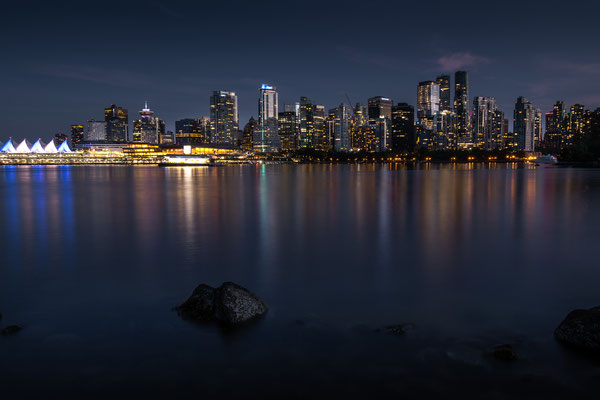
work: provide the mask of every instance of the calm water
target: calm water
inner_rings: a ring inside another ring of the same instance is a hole
[[[14,337],[0,337],[0,391],[24,398],[114,398],[233,397],[245,394],[276,398],[395,397],[400,394],[418,398],[460,395],[466,398],[524,398],[581,397],[600,388],[600,363],[567,352],[553,340],[552,331],[570,309],[600,305],[600,170],[472,166],[434,166],[415,169],[368,165],[236,166],[217,168],[97,167],[0,167],[0,326],[18,322],[25,329]],[[232,279],[262,296],[272,306],[266,319],[235,334],[183,321],[170,308],[184,300],[198,283],[217,285]],[[495,361],[486,354],[497,343],[512,343],[522,358],[512,364]],[[417,327],[402,338],[374,331],[387,324],[411,322]]]

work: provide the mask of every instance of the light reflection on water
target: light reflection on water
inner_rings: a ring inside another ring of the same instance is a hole
[[[514,165],[427,165],[412,169],[401,166],[363,165],[239,166],[218,168],[40,167],[0,169],[0,249],[3,259],[0,269],[0,311],[9,319],[29,326],[18,339],[28,344],[66,332],[85,341],[106,340],[117,351],[144,361],[150,345],[171,350],[172,338],[193,348],[198,332],[168,310],[201,282],[216,284],[230,279],[253,289],[271,304],[270,314],[261,327],[262,339],[248,333],[249,347],[267,350],[273,334],[289,321],[315,319],[340,329],[361,324],[373,327],[406,320],[444,336],[467,336],[500,329],[524,335],[553,347],[551,331],[569,309],[600,305],[597,290],[600,278],[595,247],[600,237],[600,174],[595,170],[524,168]],[[217,332],[208,330],[208,358],[221,359],[225,354]],[[185,362],[165,350],[165,365],[181,367]],[[111,356],[94,354],[99,363],[124,362]],[[17,354],[0,346],[0,357],[12,360]],[[45,346],[36,350],[43,361],[51,358]],[[72,354],[74,367],[84,363],[85,350],[81,356]],[[317,342],[312,350],[327,354],[326,346]],[[144,341],[134,336],[144,327]],[[129,335],[122,338],[123,323]],[[359,349],[344,348],[351,355]]]

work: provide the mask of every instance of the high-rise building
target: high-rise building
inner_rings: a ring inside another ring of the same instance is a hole
[[[175,144],[176,140],[175,135],[173,131],[167,131],[162,135],[161,144],[168,145],[170,145]]]
[[[82,125],[71,125],[70,130],[71,128],[71,142],[72,146],[74,146],[83,142],[84,138],[84,126]]]
[[[313,144],[312,148],[322,151],[327,151],[331,149],[331,143],[327,136],[326,132],[325,115],[325,109],[324,105],[313,105],[313,127],[314,131],[313,136]]]
[[[253,150],[253,140],[255,132],[258,126],[258,121],[252,117],[251,117],[248,123],[244,126],[243,130],[242,139],[242,143],[241,145],[244,150]]]
[[[496,141],[496,132],[494,122],[494,118],[497,111],[496,99],[489,97],[475,97],[473,101],[473,109],[471,125],[473,136],[473,143],[474,147],[487,150],[490,150],[498,147],[498,143]]]
[[[179,120],[175,122],[175,140],[177,144],[182,145],[200,145],[205,143],[205,137],[206,131],[202,129],[199,123],[202,119],[189,119],[185,119]]]
[[[113,104],[104,109],[105,120],[107,128],[107,141],[121,143],[129,141],[129,131],[128,114],[128,110]]]
[[[68,140],[68,136],[62,133],[57,133],[56,135],[55,133],[54,139],[56,146],[59,147],[60,145],[61,144]]]
[[[368,115],[369,123],[374,124],[379,120],[381,116],[386,118],[391,122],[392,114],[392,110],[393,102],[391,99],[379,96],[368,99]]]
[[[541,110],[535,110],[534,134],[534,148],[538,148],[541,144],[543,139],[544,132],[543,131],[543,119]]]
[[[299,126],[296,111],[285,111],[283,112],[279,112],[278,125],[279,123],[279,134],[281,145],[282,151],[295,151],[297,148],[297,143],[299,132]]]
[[[314,110],[313,105],[311,100],[305,97],[301,97],[300,102],[300,131],[298,145],[298,149],[304,149],[313,148],[314,138]]]
[[[455,86],[454,107],[454,111],[456,115],[456,129],[457,139],[459,147],[467,147],[471,145],[469,143],[472,139],[469,130],[470,125],[469,94],[469,83],[468,72],[464,71],[457,71],[455,74]]]
[[[349,107],[345,104],[341,103],[340,106],[329,112],[333,117],[334,128],[333,141],[333,149],[337,152],[347,152],[351,150],[350,122],[351,116]]]
[[[418,84],[417,97],[417,114],[419,119],[436,116],[440,109],[440,87],[435,81],[423,81]]]
[[[89,120],[87,124],[87,129],[84,133],[84,142],[106,142],[107,137],[106,134],[106,122],[104,121]]]
[[[238,103],[236,94],[234,92],[222,91],[214,91],[210,99],[210,120],[211,128],[210,143],[225,146],[234,147],[237,142],[237,133],[239,128],[238,111]]]
[[[262,84],[259,97],[258,124],[258,129],[254,132],[253,145],[256,152],[275,152],[280,150],[281,146],[278,131],[278,94],[275,88],[266,84]]]
[[[550,117],[547,113],[546,122],[546,128],[544,140],[545,146],[548,150],[555,151],[560,150],[566,136],[567,120],[567,111],[564,102],[558,100],[554,105]]]
[[[133,142],[140,143],[156,144],[160,142],[161,134],[164,134],[164,121],[159,120],[158,118],[154,116],[154,112],[149,109],[147,102],[145,102],[144,108],[139,112],[140,116],[140,119],[134,121],[133,138]]]
[[[353,108],[353,113],[350,124],[351,146],[352,149],[357,151],[366,149],[366,129],[364,129],[368,124],[368,111],[367,107],[360,104],[361,103],[357,103]]]
[[[451,96],[451,92],[450,79],[451,79],[449,75],[441,75],[436,78],[436,82],[439,87],[439,105],[440,111],[452,111]]]
[[[536,111],[532,104],[525,98],[521,96],[516,101],[514,113],[514,138],[517,150],[534,151],[534,141],[535,127]]]
[[[414,107],[406,103],[399,103],[392,108],[391,139],[391,146],[393,150],[413,150],[415,143],[415,130]]]

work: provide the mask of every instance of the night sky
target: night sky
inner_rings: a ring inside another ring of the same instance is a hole
[[[40,4],[24,1],[5,4],[1,13],[1,138],[48,139],[58,132],[68,133],[69,125],[103,118],[103,108],[113,103],[129,108],[130,121],[137,117],[145,99],[171,131],[176,119],[208,116],[209,96],[213,90],[229,90],[238,93],[241,127],[257,112],[258,86],[264,82],[277,86],[281,106],[305,96],[329,109],[346,101],[346,92],[354,104],[378,95],[415,104],[417,82],[436,78],[436,74],[463,69],[471,71],[471,96],[494,96],[510,120],[516,97],[524,95],[545,112],[559,98],[569,105],[578,102],[592,109],[600,106],[599,4],[595,2],[537,1],[455,1],[403,2],[399,1],[275,2],[192,1],[144,2],[47,2]]]

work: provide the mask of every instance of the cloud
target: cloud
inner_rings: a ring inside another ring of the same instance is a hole
[[[448,54],[442,56],[437,59],[437,63],[440,69],[444,72],[449,72],[458,70],[474,68],[482,65],[490,63],[490,60],[486,57],[475,55],[469,52],[456,52]]]
[[[54,77],[85,81],[101,84],[129,88],[148,87],[152,82],[148,77],[142,74],[138,73],[121,70],[106,69],[92,66],[85,66],[65,64],[60,64],[56,65],[50,65],[41,67],[38,71],[44,75]]]
[[[600,75],[600,63],[579,63],[571,61],[555,60],[545,60],[543,63],[546,67],[571,73],[578,75]]]

